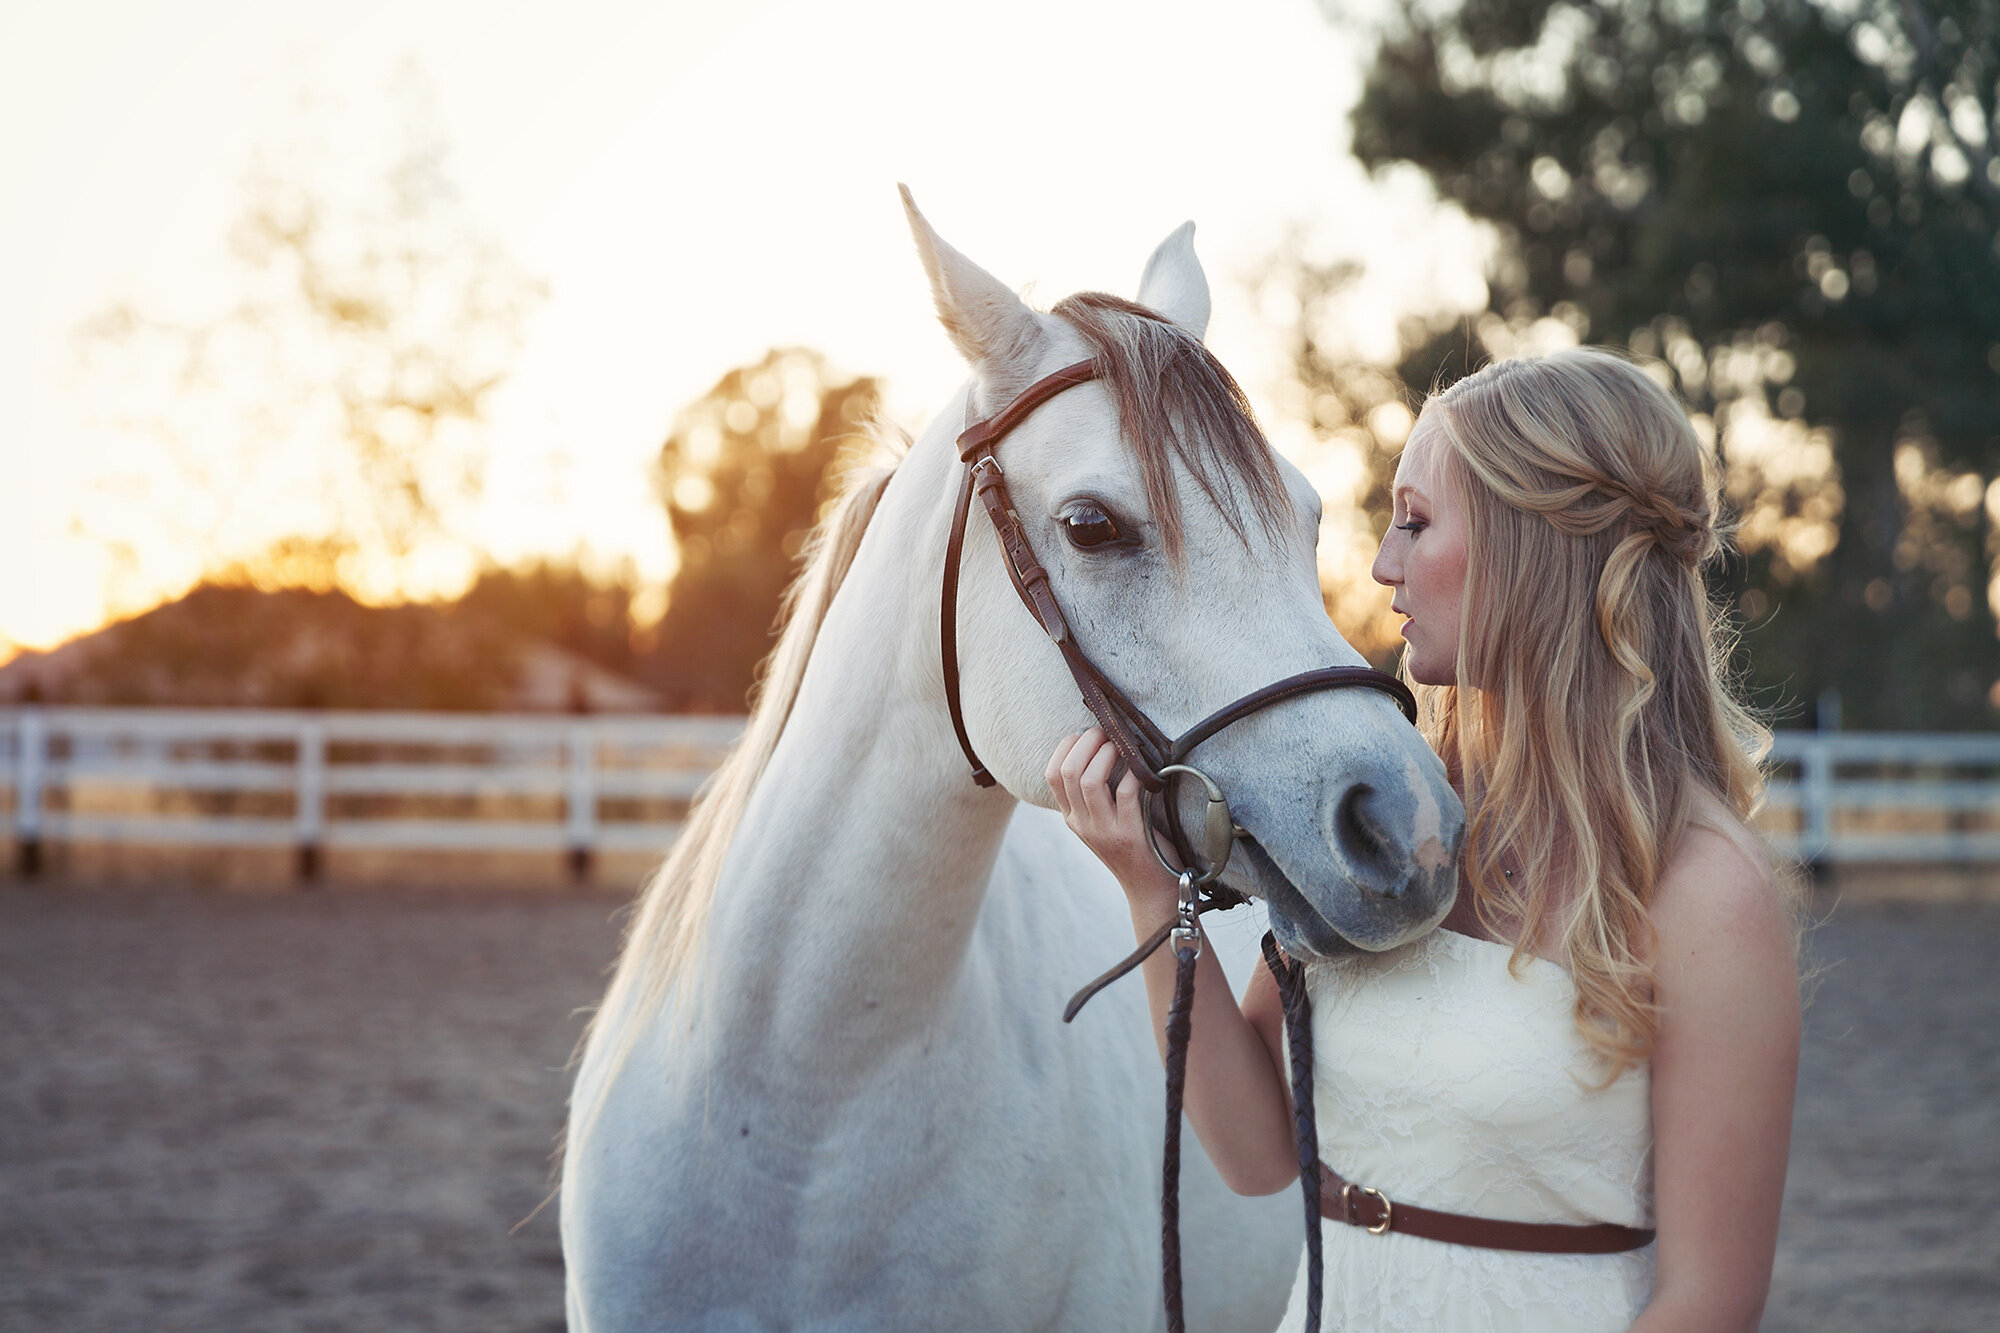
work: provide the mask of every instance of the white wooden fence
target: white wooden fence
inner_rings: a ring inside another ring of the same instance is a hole
[[[34,874],[47,844],[100,842],[295,847],[302,878],[317,875],[325,848],[565,851],[580,875],[601,850],[663,851],[678,831],[678,816],[743,728],[740,717],[580,716],[370,712],[43,707],[0,708],[0,789],[10,797],[16,869]]]
[[[9,809],[16,870],[32,875],[50,843],[115,843],[274,846],[295,848],[301,875],[314,876],[326,848],[563,851],[581,875],[600,851],[663,851],[678,830],[678,815],[742,729],[740,717],[574,716],[252,710],[177,710],[24,706],[0,710],[0,789]],[[1818,862],[1983,862],[2000,860],[2000,734],[1779,733],[1767,828],[1782,850]]]
[[[1776,734],[1772,757],[1778,766],[1768,797],[1772,840],[1783,850],[1811,863],[1975,863],[2000,861],[2000,733],[1931,733],[1781,732]]]

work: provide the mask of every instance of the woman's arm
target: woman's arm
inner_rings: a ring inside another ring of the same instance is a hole
[[[1801,1013],[1791,928],[1769,872],[1725,834],[1698,826],[1658,886],[1651,912],[1656,932],[1656,996],[1661,1014],[1651,1066],[1658,1262],[1654,1299],[1633,1327],[1636,1333],[1665,1333],[1669,1330],[1755,1330],[1767,1295],[1782,1202],[1800,1043]]]
[[[1185,1112],[1226,1184],[1240,1194],[1272,1194],[1298,1178],[1288,1086],[1282,1074],[1282,1017],[1275,981],[1260,961],[1240,1009],[1212,949],[1204,949],[1197,966],[1184,1099]],[[1136,938],[1145,939],[1177,915],[1177,882],[1157,863],[1142,827],[1138,781],[1128,773],[1115,791],[1107,783],[1118,754],[1099,728],[1093,728],[1058,745],[1045,776],[1070,827],[1113,872],[1126,892]],[[1175,960],[1170,947],[1162,947],[1145,960],[1143,971],[1156,1036],[1164,1052],[1165,1024],[1174,986]]]

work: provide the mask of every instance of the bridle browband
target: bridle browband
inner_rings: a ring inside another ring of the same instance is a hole
[[[1330,689],[1356,687],[1387,693],[1413,725],[1418,720],[1415,699],[1402,681],[1370,667],[1334,666],[1308,670],[1269,684],[1217,710],[1176,738],[1169,737],[1094,664],[1075,639],[1008,492],[1005,475],[993,453],[998,443],[1039,407],[1059,394],[1101,377],[1095,360],[1066,366],[1036,381],[992,417],[968,424],[957,440],[963,470],[947,545],[940,602],[940,637],[945,694],[953,730],[979,787],[996,783],[973,749],[963,720],[957,650],[958,587],[967,522],[975,495],[993,524],[1009,578],[1021,600],[1064,658],[1084,701],[1141,785],[1143,814],[1155,854],[1180,883],[1179,914],[1112,969],[1079,991],[1063,1014],[1067,1023],[1095,993],[1134,968],[1171,937],[1176,958],[1176,983],[1167,1023],[1167,1115],[1162,1187],[1162,1252],[1165,1303],[1170,1333],[1183,1333],[1178,1216],[1179,1131],[1195,967],[1202,946],[1201,912],[1238,905],[1244,896],[1219,883],[1236,839],[1247,834],[1234,823],[1220,785],[1187,761],[1198,746],[1235,723],[1275,704]],[[1267,962],[1279,984],[1286,1018],[1308,1247],[1307,1333],[1318,1333],[1321,1304],[1319,1163],[1312,1104],[1310,1009],[1300,965],[1283,957],[1268,933],[1264,945]],[[1208,797],[1199,849],[1194,846],[1179,814],[1172,783],[1183,777],[1200,781]],[[1177,867],[1159,847],[1158,834],[1164,831],[1179,862]],[[1167,797],[1156,816],[1152,798]]]

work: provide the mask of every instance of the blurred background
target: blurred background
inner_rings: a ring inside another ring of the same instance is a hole
[[[1153,242],[1190,216],[1219,295],[1212,344],[1249,388],[1274,439],[1326,492],[1325,590],[1341,628],[1384,662],[1395,644],[1384,597],[1364,576],[1395,455],[1423,393],[1496,356],[1592,340],[1658,358],[1722,459],[1742,554],[1714,579],[1742,620],[1746,684],[1775,724],[1810,724],[1823,699],[1853,728],[1986,729],[1998,715],[1994,512],[2000,511],[2000,214],[1990,5],[1879,0],[1585,4],[1263,0],[1234,7],[1027,4],[992,22],[914,4],[540,7],[412,5],[79,4],[10,17],[0,152],[0,391],[12,406],[0,558],[24,576],[0,588],[0,698],[74,702],[460,708],[549,705],[524,674],[554,650],[585,680],[639,686],[620,700],[676,711],[738,712],[801,532],[826,498],[842,447],[872,414],[918,429],[962,375],[932,319],[892,186],[903,178],[953,242],[1045,302],[1083,286],[1129,291]],[[328,642],[398,644],[396,671],[333,666]]]
[[[2000,722],[2000,0],[1024,0],[993,13],[900,0],[847,3],[76,2],[0,9],[0,694],[11,878],[0,896],[0,1062],[24,1072],[0,1109],[1,1171],[20,1207],[1,1226],[0,1317],[8,1327],[559,1327],[560,1259],[546,1212],[526,1226],[566,1082],[559,1069],[616,942],[609,914],[657,855],[741,712],[802,539],[879,422],[917,432],[964,374],[935,320],[893,186],[904,180],[946,238],[1044,306],[1080,287],[1131,293],[1153,244],[1188,217],[1216,293],[1209,343],[1245,385],[1270,436],[1327,498],[1320,564],[1329,614],[1383,667],[1398,645],[1385,593],[1366,578],[1396,456],[1425,394],[1494,358],[1593,341],[1638,352],[1686,400],[1716,453],[1738,550],[1710,579],[1740,628],[1743,689],[1782,735],[1770,830],[1818,873],[1824,957],[1771,1327],[1973,1326],[1992,1305],[2000,1008],[1976,958],[1999,939]],[[217,894],[304,882],[387,892]],[[1868,1212],[1905,1219],[1885,1250]]]

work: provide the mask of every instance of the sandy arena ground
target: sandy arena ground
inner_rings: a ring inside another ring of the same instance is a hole
[[[599,894],[344,890],[266,895],[1,886],[0,899],[0,1330],[17,1331],[560,1330],[561,1258],[551,1209],[510,1233],[541,1201],[567,1081],[561,1071],[614,947],[616,899]],[[1812,1010],[1770,1330],[1992,1329],[2000,1294],[2000,907],[1867,905],[1836,910],[1812,944],[1823,974]]]

